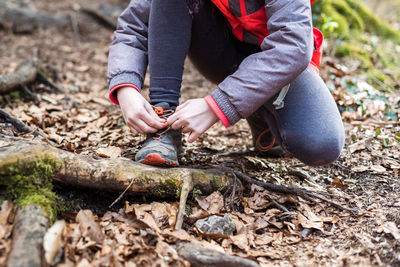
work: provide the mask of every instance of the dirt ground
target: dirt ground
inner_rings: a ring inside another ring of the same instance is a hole
[[[308,167],[292,157],[274,158],[260,156],[254,152],[250,130],[244,120],[226,129],[219,122],[193,144],[185,143],[185,154],[181,160],[183,166],[201,168],[207,168],[227,164],[259,179],[277,184],[298,186],[316,191],[329,192],[329,197],[343,205],[357,210],[356,216],[332,207],[325,203],[314,203],[292,196],[270,195],[289,208],[290,214],[284,215],[261,196],[268,193],[256,187],[251,193],[244,191],[236,202],[238,211],[220,209],[216,212],[205,209],[209,215],[230,213],[235,222],[236,230],[232,237],[224,238],[207,237],[194,230],[193,223],[186,223],[184,228],[190,239],[201,241],[203,245],[254,260],[265,266],[400,266],[400,184],[399,180],[400,158],[400,128],[398,120],[391,120],[384,117],[387,107],[378,102],[361,97],[362,91],[370,88],[363,80],[362,75],[350,67],[357,63],[325,57],[320,74],[328,84],[341,110],[346,129],[346,145],[340,157],[334,164],[322,167]],[[107,156],[111,148],[119,155],[133,159],[144,140],[144,136],[134,137],[124,125],[119,108],[108,101],[106,76],[108,47],[112,39],[112,31],[97,25],[75,31],[69,26],[62,28],[37,29],[33,34],[14,34],[9,31],[0,31],[0,75],[13,72],[21,61],[38,53],[41,61],[54,67],[59,72],[54,82],[67,93],[56,93],[40,82],[29,87],[40,100],[37,104],[24,93],[2,96],[1,107],[13,114],[33,128],[39,129],[63,149],[96,157]],[[71,236],[78,224],[67,215],[89,207],[97,214],[100,224],[109,243],[95,246],[81,240],[73,246],[66,237],[65,253],[60,259],[59,266],[88,265],[106,261],[107,248],[114,247],[118,264],[128,266],[128,262],[155,264],[149,253],[139,252],[137,245],[120,237],[111,236],[110,231],[117,229],[123,235],[122,229],[131,229],[128,221],[118,211],[119,207],[127,213],[130,206],[123,208],[123,200],[118,207],[106,213],[107,207],[118,194],[107,195],[106,200],[92,202],[83,200],[92,194],[69,188],[56,188],[60,193],[70,199],[77,198],[70,211],[59,217],[68,221]],[[182,89],[182,102],[190,98],[203,97],[217,86],[207,81],[187,61]],[[72,13],[77,4],[72,1],[55,2],[48,0],[41,0],[34,3],[39,10],[61,14]],[[158,204],[173,209],[176,199],[163,202],[124,197],[132,205],[149,205],[140,212],[155,214],[151,207]],[[400,98],[398,88],[384,92],[388,102],[399,116]],[[0,264],[3,263],[11,242],[9,237],[0,240]],[[368,109],[362,110],[356,107],[351,113],[347,108],[354,105],[361,100]],[[192,200],[188,203],[193,210],[199,209],[199,200]],[[347,86],[351,80],[358,91],[350,94]],[[164,222],[158,225],[164,230],[173,227]],[[220,201],[220,196],[213,195],[207,201]],[[313,229],[311,234],[304,236],[304,229]],[[142,93],[148,93],[148,79]],[[5,133],[7,127],[1,124],[0,131]],[[141,254],[141,262],[134,256]],[[161,254],[157,252],[152,256],[156,258]],[[172,263],[164,259],[164,265]],[[93,195],[102,196],[100,191]],[[112,265],[110,258],[106,265]]]

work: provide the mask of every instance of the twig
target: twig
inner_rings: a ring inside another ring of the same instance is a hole
[[[133,184],[134,180],[135,179],[131,179],[131,182],[130,183],[126,188],[120,195],[109,207],[110,208],[114,206],[117,202],[121,200],[121,199]]]
[[[60,88],[52,82],[40,71],[39,70],[37,74],[39,79],[45,84],[49,86],[55,90],[56,92],[61,93],[65,93],[65,91]]]
[[[226,171],[233,172],[241,179],[246,182],[251,184],[255,184],[264,188],[270,191],[286,194],[290,194],[299,196],[307,200],[316,201],[312,198],[316,198],[326,202],[339,209],[348,211],[354,214],[355,210],[350,209],[339,204],[315,193],[302,188],[277,185],[261,181],[253,178],[241,172],[228,167],[219,167]]]
[[[270,197],[271,196],[266,195],[267,199],[275,205],[275,207],[279,209],[284,212],[289,212],[289,210],[285,207],[279,203],[275,200]]]
[[[28,133],[32,132],[32,129],[31,129],[21,121],[4,110],[2,109],[0,109],[0,117],[1,117],[7,122],[11,123],[19,132]]]
[[[74,12],[74,13],[70,15],[71,22],[74,33],[75,41],[78,43],[82,42],[81,41],[80,35],[78,22],[76,12]]]
[[[234,211],[235,211],[234,202],[235,195],[236,193],[237,181],[237,177],[235,173],[232,173],[234,178],[233,181],[233,187],[231,195],[231,210]]]
[[[189,173],[185,173],[183,179],[183,183],[180,195],[180,199],[177,217],[175,228],[177,230],[181,229],[183,224],[185,214],[186,206],[187,199],[190,192],[193,188],[193,179],[191,174]]]
[[[25,90],[23,91],[29,95],[35,104],[39,104],[40,102],[37,96],[31,91],[29,89],[26,85],[22,85],[22,89]]]
[[[31,133],[35,136],[39,136],[47,140],[50,144],[54,145],[56,144],[52,141],[46,136],[39,131],[37,130],[33,130],[24,123],[17,118],[10,114],[6,111],[2,109],[0,109],[0,117],[1,117],[6,121],[12,124],[19,132],[26,133]]]

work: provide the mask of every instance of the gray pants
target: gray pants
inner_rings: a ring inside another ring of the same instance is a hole
[[[150,101],[154,103],[165,101],[177,105],[180,94],[180,84],[185,56],[188,54],[192,62],[201,73],[212,82],[219,83],[236,70],[243,59],[249,55],[261,51],[258,46],[241,42],[233,36],[224,17],[210,1],[158,0],[153,0],[149,26]],[[277,110],[272,104],[277,96],[267,101],[261,109],[257,111],[267,120],[272,133],[284,150],[308,165],[320,165],[330,163],[338,158],[343,147],[344,141],[344,130],[341,118],[334,100],[324,82],[314,70],[308,68],[293,81],[285,98],[283,108]]]

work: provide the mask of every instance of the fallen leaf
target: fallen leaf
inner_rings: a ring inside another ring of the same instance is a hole
[[[113,146],[109,146],[105,148],[100,148],[96,150],[97,155],[102,156],[100,157],[111,158],[117,158],[121,156],[122,152],[121,148]]]
[[[55,222],[51,228],[49,228],[45,235],[43,239],[43,244],[44,254],[45,260],[48,265],[52,265],[54,259],[57,253],[61,248],[63,246],[62,237],[66,224],[64,220],[60,220],[60,221]]]
[[[149,212],[151,211],[151,205],[149,204],[144,204],[140,205],[136,204],[130,205],[133,206],[134,214],[136,215],[136,219],[143,223],[149,227],[154,230],[158,233],[160,232],[160,230],[156,222],[153,217]]]
[[[394,222],[386,222],[380,227],[382,231],[388,234],[391,234],[399,243],[400,241],[400,233],[398,228]]]
[[[90,238],[93,241],[98,244],[102,244],[104,239],[104,236],[102,232],[98,223],[97,223],[93,214],[90,210],[80,210],[76,217],[76,221],[79,223],[79,228],[83,236]]]
[[[303,215],[299,213],[298,216],[298,220],[302,227],[305,228],[313,228],[319,230],[323,232],[323,222],[319,221],[313,221],[307,218]]]
[[[201,208],[206,211],[207,211],[209,215],[219,214],[224,205],[223,198],[222,194],[218,191],[215,191],[215,192],[208,196],[200,196],[196,197],[196,200]]]
[[[174,205],[164,202],[163,203],[157,202],[153,202],[151,206],[151,213],[155,221],[160,228],[165,225],[173,227],[175,225],[177,213],[177,203]]]
[[[266,233],[262,235],[256,235],[255,239],[255,243],[257,246],[261,246],[269,244],[273,242],[274,240],[273,234],[267,233]]]
[[[9,223],[12,223],[14,215],[14,206],[12,202],[8,200],[4,200],[0,208],[0,225],[5,225]]]
[[[333,186],[339,188],[344,189],[348,188],[348,185],[342,182],[343,181],[339,178],[337,177],[332,181],[331,186]]]

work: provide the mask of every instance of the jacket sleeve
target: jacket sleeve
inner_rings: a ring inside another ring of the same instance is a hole
[[[310,0],[266,0],[266,12],[268,19],[267,25],[269,34],[263,41],[261,45],[261,52],[253,54],[243,60],[236,72],[226,78],[211,95],[231,124],[235,123],[242,118],[246,118],[259,108],[264,103],[280,91],[283,87],[291,82],[301,73],[306,69],[310,62],[312,56],[313,46],[312,24]]]
[[[148,31],[148,23],[151,4],[151,0],[132,0],[128,6],[119,17],[116,31],[114,33],[114,38],[109,50],[108,65],[108,75],[109,89],[117,88],[119,85],[126,84],[134,85],[139,91],[142,86],[148,62],[148,51],[147,47]]]

